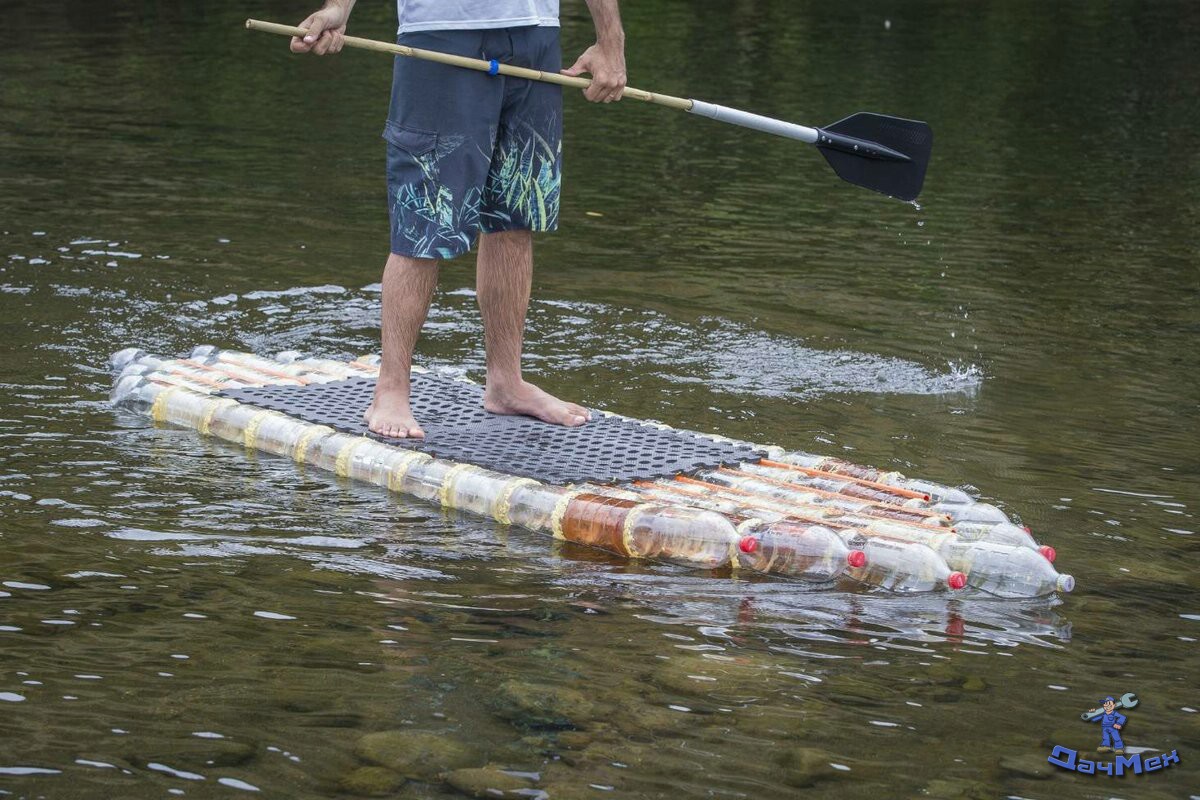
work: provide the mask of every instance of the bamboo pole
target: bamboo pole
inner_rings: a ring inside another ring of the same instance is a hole
[[[351,36],[343,36],[345,46],[426,60],[469,69],[584,89],[591,85],[591,79],[570,76],[434,51],[420,49],[397,44]],[[651,92],[626,86],[621,97],[635,99],[679,110],[692,111],[693,100]],[[307,33],[306,29],[253,19],[248,19],[245,24],[247,29],[294,37],[304,37]]]

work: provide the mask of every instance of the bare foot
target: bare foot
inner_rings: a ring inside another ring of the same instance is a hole
[[[424,438],[425,434],[416,421],[411,411],[408,392],[399,388],[386,388],[381,384],[377,384],[373,401],[364,414],[364,418],[370,431],[389,438]]]
[[[488,412],[505,415],[524,415],[531,416],[549,423],[572,427],[583,425],[591,418],[588,410],[576,404],[563,401],[527,382],[521,381],[513,386],[493,387],[490,383],[485,391],[484,406]]]

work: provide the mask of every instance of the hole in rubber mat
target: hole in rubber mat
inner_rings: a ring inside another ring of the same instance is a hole
[[[760,458],[762,453],[749,446],[714,441],[686,432],[663,429],[636,421],[597,415],[583,427],[565,428],[527,417],[492,415],[482,408],[483,388],[477,385],[425,373],[412,375],[412,409],[427,434],[425,440],[389,439],[368,432],[362,414],[371,401],[375,380],[359,378],[320,384],[254,387],[220,392],[221,396],[349,433],[366,435],[389,444],[548,483],[621,482],[661,477]]]

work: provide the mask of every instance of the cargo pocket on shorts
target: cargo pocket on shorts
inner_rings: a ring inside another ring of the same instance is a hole
[[[388,157],[387,162],[389,183],[400,185],[413,182],[415,177],[412,171],[414,167],[419,171],[419,176],[434,182],[437,178],[437,162],[436,157],[437,133],[404,126],[389,120],[384,127],[383,138],[388,142]]]

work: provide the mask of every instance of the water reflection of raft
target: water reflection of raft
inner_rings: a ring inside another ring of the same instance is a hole
[[[159,358],[134,349],[119,351],[111,360],[118,373],[112,397],[115,404],[148,414],[157,422],[175,424],[410,495],[628,557],[666,561],[709,570],[746,570],[819,583],[844,579],[897,592],[973,588],[1002,597],[1027,597],[1072,591],[1074,579],[1053,569],[1054,549],[1042,545],[995,506],[978,502],[961,490],[831,458],[672,430],[681,439],[728,443],[756,454],[734,464],[713,464],[681,474],[651,475],[618,483],[554,483],[442,457],[303,419],[226,396],[260,387],[306,387],[337,388],[378,374],[373,358],[343,362],[283,352],[273,359],[201,346],[186,359]],[[454,381],[428,375],[426,381]]]

